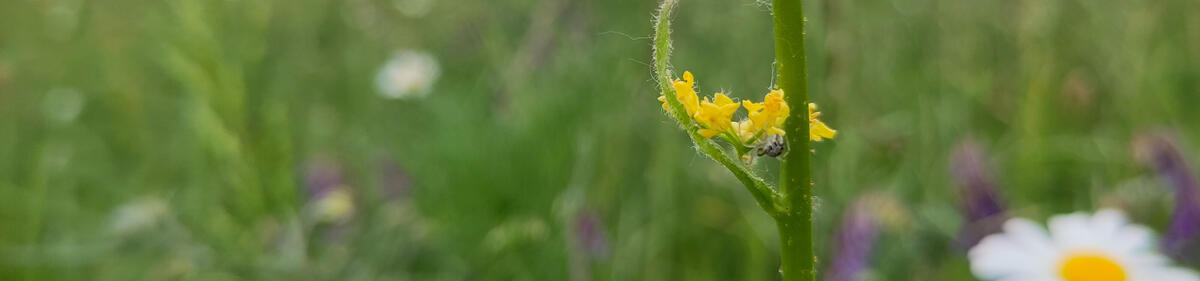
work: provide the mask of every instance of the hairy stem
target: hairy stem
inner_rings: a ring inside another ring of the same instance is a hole
[[[669,18],[677,0],[665,0],[660,7],[655,24],[654,49],[654,58],[656,79],[661,91],[666,98],[670,114],[675,118],[688,134],[698,150],[726,168],[741,182],[752,195],[756,201],[764,210],[773,215],[782,212],[782,208],[777,204],[780,202],[778,194],[763,180],[751,172],[748,168],[732,158],[713,141],[704,137],[699,134],[693,121],[687,114],[683,106],[678,100],[674,89],[671,85],[672,75],[669,64],[669,59],[671,48]]]
[[[794,111],[786,120],[784,129],[786,133],[787,142],[793,150],[783,160],[781,175],[780,192],[786,213],[776,217],[781,239],[781,272],[784,281],[815,281],[816,263],[813,249],[811,161],[810,157],[809,124],[807,113],[808,93],[805,46],[805,20],[801,0],[772,0],[776,58],[779,87],[784,91],[786,103]]]

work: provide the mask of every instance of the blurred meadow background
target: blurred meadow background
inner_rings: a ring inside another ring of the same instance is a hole
[[[656,0],[343,0],[257,1],[239,0],[0,0],[0,280],[778,280],[778,242],[775,226],[729,173],[693,150],[685,134],[661,111],[650,70],[650,25]],[[976,222],[997,211],[1038,220],[1055,214],[1109,207],[1124,209],[1134,221],[1165,233],[1182,190],[1200,157],[1200,2],[1185,0],[1067,0],[1045,1],[901,0],[806,0],[811,99],[822,107],[824,121],[839,131],[838,138],[814,144],[817,246],[822,268],[829,268],[843,245],[858,252],[862,275],[841,280],[972,280],[965,255]],[[758,98],[771,86],[773,51],[769,6],[752,0],[683,0],[674,18],[675,70],[694,72],[703,95],[723,90],[737,98]],[[1197,270],[1196,251],[1181,251],[1179,261]],[[844,224],[872,230],[863,235],[837,235]],[[997,206],[979,206],[979,197],[995,199]]]

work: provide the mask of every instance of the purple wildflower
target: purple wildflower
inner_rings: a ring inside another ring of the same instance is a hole
[[[342,172],[339,165],[334,161],[323,157],[319,157],[310,161],[305,169],[305,186],[307,189],[309,202],[314,202],[329,195],[345,184]]]
[[[868,196],[864,196],[850,206],[843,216],[842,224],[835,235],[834,257],[824,279],[828,281],[850,281],[857,280],[862,272],[867,268],[871,251],[875,240],[878,235],[879,222],[871,208],[876,204],[871,203]]]
[[[999,231],[1003,222],[1006,218],[1005,209],[998,201],[995,193],[996,185],[991,174],[991,169],[986,162],[984,150],[974,141],[969,140],[961,142],[954,150],[950,158],[950,172],[961,189],[961,207],[966,219],[959,241],[965,248],[969,248],[977,243],[984,237]]]
[[[339,226],[348,221],[354,212],[354,202],[351,190],[346,183],[340,166],[337,162],[321,156],[309,161],[305,169],[305,186],[308,192],[307,207],[310,218],[319,223],[333,223]]]
[[[402,201],[410,196],[412,185],[412,181],[404,168],[396,161],[390,158],[385,158],[380,161],[380,169],[379,167],[381,185],[383,189],[384,196],[392,201]]]
[[[1135,141],[1136,149],[1139,153],[1140,158],[1153,166],[1161,181],[1172,187],[1175,193],[1175,205],[1170,225],[1163,238],[1161,247],[1165,253],[1173,257],[1180,258],[1186,256],[1188,248],[1194,245],[1200,234],[1200,194],[1195,177],[1174,141],[1166,135],[1157,134],[1142,137]]]
[[[592,259],[604,259],[608,257],[610,248],[609,242],[604,233],[604,227],[600,217],[597,213],[590,211],[582,211],[576,216],[575,229],[579,245]]]

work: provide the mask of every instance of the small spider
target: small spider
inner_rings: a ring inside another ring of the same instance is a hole
[[[764,156],[777,157],[783,154],[787,151],[787,144],[783,136],[776,134],[770,134],[760,141],[756,147],[758,156]]]

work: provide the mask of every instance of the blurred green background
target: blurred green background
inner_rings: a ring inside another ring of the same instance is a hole
[[[0,280],[777,280],[778,242],[773,224],[728,172],[696,153],[681,130],[661,112],[650,70],[651,16],[657,3],[647,0],[343,0],[254,1],[248,0],[0,0]],[[957,185],[948,168],[951,149],[967,139],[981,144],[993,169],[999,196],[1014,215],[1040,218],[1059,213],[1119,205],[1161,234],[1170,215],[1170,192],[1134,154],[1133,139],[1148,132],[1170,132],[1191,160],[1200,153],[1200,16],[1200,2],[1185,0],[966,1],[962,0],[807,0],[811,96],[839,137],[815,145],[818,247],[823,267],[830,258],[833,233],[848,203],[871,193],[891,201],[865,280],[971,280],[963,249],[954,242],[963,224]],[[773,55],[769,6],[749,0],[684,0],[674,17],[674,68],[694,72],[703,95],[723,90],[738,98],[761,98],[771,84]]]

